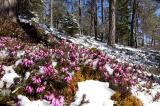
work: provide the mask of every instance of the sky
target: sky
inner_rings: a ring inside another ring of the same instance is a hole
[[[155,13],[156,13],[157,16],[160,16],[160,8],[158,9],[157,9]]]

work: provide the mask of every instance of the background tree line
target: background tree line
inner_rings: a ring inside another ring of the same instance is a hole
[[[62,31],[64,30],[67,34],[72,35],[76,34],[94,36],[96,40],[100,40],[106,42],[110,45],[114,46],[115,43],[135,47],[141,47],[148,46],[159,47],[160,43],[160,26],[159,17],[154,13],[159,7],[160,9],[159,3],[155,0],[0,0],[0,16],[3,17],[11,18],[15,21],[19,16],[29,19],[33,17],[38,18],[40,23],[45,24],[52,28],[54,27]]]

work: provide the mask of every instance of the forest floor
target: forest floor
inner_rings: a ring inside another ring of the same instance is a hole
[[[92,37],[86,36],[69,37],[64,34],[59,32],[55,29],[50,30],[43,25],[40,25],[45,29],[46,33],[50,33],[53,37],[51,46],[47,47],[42,44],[26,43],[20,41],[15,38],[7,37],[0,37],[0,68],[1,72],[0,77],[0,102],[1,104],[5,102],[9,104],[15,103],[16,100],[15,97],[19,98],[17,103],[21,106],[61,106],[65,105],[76,106],[112,106],[120,101],[111,99],[116,92],[120,85],[122,87],[121,90],[129,89],[133,96],[141,100],[144,106],[160,106],[160,55],[159,51],[137,49],[123,46],[121,45],[117,45],[113,48],[104,43],[97,41]],[[138,100],[134,100],[126,98],[123,98],[126,103],[127,100],[132,101],[131,104],[137,103]],[[123,103],[119,106],[132,106],[130,105],[123,105]],[[139,104],[135,106],[142,106],[139,102]]]

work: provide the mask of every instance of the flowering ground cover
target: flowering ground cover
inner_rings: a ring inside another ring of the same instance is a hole
[[[65,40],[58,40],[53,37],[51,45],[47,47],[42,44],[25,43],[14,38],[8,37],[1,37],[0,40],[0,103],[3,104],[12,105],[14,104],[22,106],[26,106],[25,103],[27,102],[35,106],[37,105],[48,106],[48,105],[55,106],[60,106],[74,104],[76,92],[78,89],[78,82],[89,80],[97,80],[103,82],[108,82],[111,89],[115,91],[120,92],[121,97],[118,98],[124,99],[133,94],[142,90],[146,92],[145,94],[152,95],[154,101],[158,102],[160,97],[158,90],[159,85],[157,82],[152,79],[153,75],[148,75],[139,67],[125,63],[121,63],[107,55],[104,51],[99,50],[95,48],[85,48],[84,46],[80,46],[73,43],[68,42]],[[112,98],[116,101],[115,104],[118,103],[117,106],[138,106],[136,105],[127,105],[128,102],[119,103],[119,99]],[[153,96],[151,90],[157,87],[157,90],[155,90]],[[138,101],[130,100],[133,104]],[[81,100],[79,105],[84,105]],[[144,104],[148,106],[148,103]]]

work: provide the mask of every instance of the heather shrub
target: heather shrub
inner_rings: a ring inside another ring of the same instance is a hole
[[[8,36],[20,38],[22,39],[23,37],[23,40],[26,36],[25,37],[26,33],[25,32],[18,23],[15,23],[8,19],[6,19],[0,18],[0,27],[1,25],[0,30],[0,36]]]

